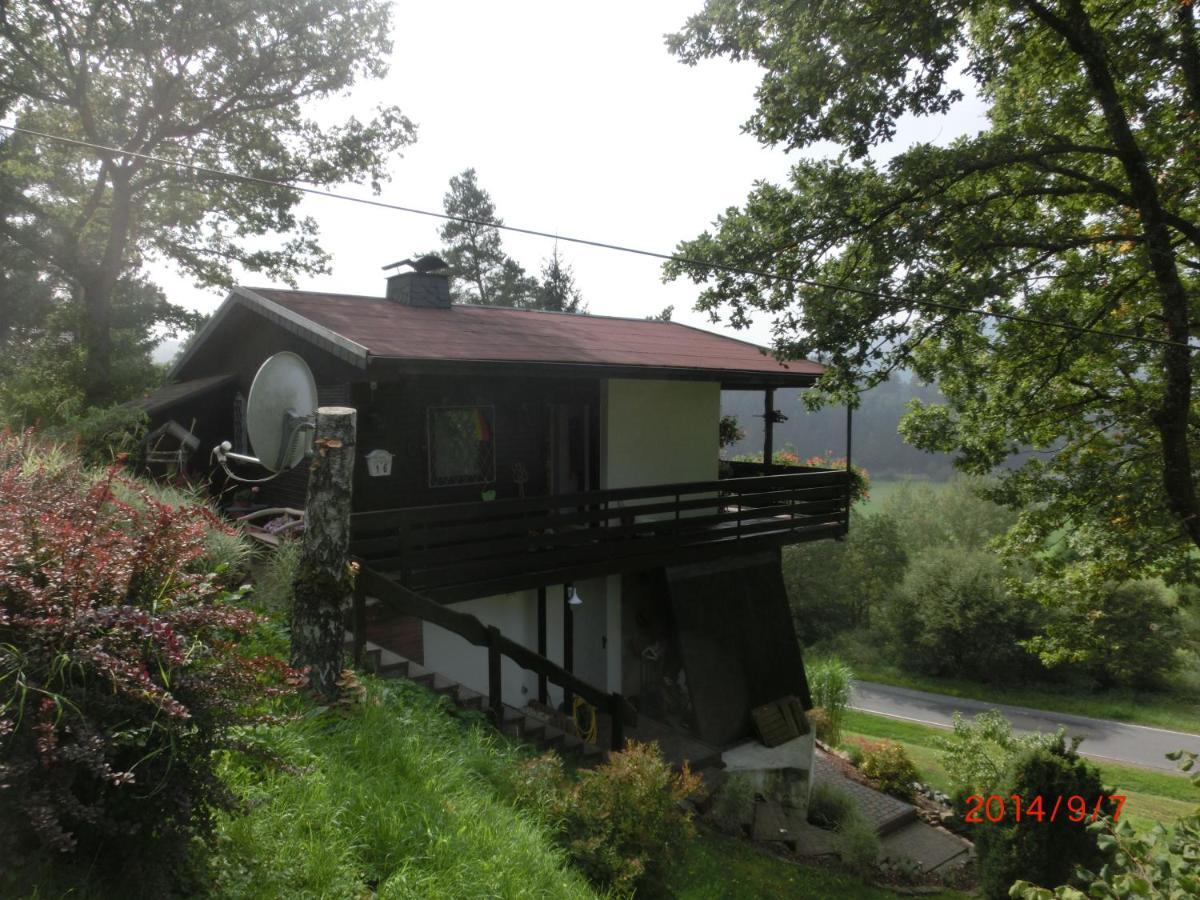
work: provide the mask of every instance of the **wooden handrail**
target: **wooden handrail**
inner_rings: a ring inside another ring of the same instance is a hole
[[[483,502],[473,501],[360,512],[352,514],[352,528],[358,532],[386,530],[414,520],[429,522],[469,518],[478,510],[485,510],[489,518],[526,513],[543,513],[549,510],[567,509],[680,495],[762,493],[807,487],[842,486],[847,478],[844,470],[804,469],[790,473],[719,479],[711,481],[648,485],[628,488],[613,488],[568,494],[557,494],[524,499],[506,499]]]
[[[489,703],[498,725],[502,720],[500,657],[507,656],[518,665],[583,698],[601,711],[608,713],[612,719],[613,750],[623,747],[623,725],[637,726],[637,710],[621,695],[600,690],[537,653],[505,636],[493,626],[488,626],[472,615],[456,611],[425,597],[372,568],[364,560],[358,560],[359,570],[356,578],[354,600],[354,643],[357,653],[365,637],[358,629],[365,626],[365,596],[369,594],[396,611],[437,625],[488,651]]]

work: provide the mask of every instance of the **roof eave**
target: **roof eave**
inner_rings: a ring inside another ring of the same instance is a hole
[[[771,372],[752,370],[565,362],[494,360],[460,360],[400,357],[370,355],[368,375],[384,380],[391,375],[416,374],[509,374],[530,377],[573,377],[708,381],[720,383],[723,388],[748,390],[772,387],[811,387],[819,377],[819,373],[788,371]]]
[[[240,306],[250,309],[287,330],[304,338],[338,358],[364,370],[368,366],[369,354],[367,348],[276,303],[245,287],[235,286],[222,304],[193,338],[167,373],[168,382],[176,379],[196,353],[234,308]]]

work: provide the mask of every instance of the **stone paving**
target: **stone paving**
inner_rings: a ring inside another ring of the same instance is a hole
[[[875,827],[876,832],[882,836],[918,819],[916,808],[910,804],[845,777],[840,768],[824,751],[816,750],[813,762],[813,783],[834,781],[840,788],[852,796],[865,816]]]
[[[814,756],[813,783],[833,781],[854,798],[863,812],[874,825],[881,839],[880,861],[907,861],[917,864],[923,872],[944,869],[969,859],[973,846],[966,840],[943,829],[928,824],[920,819],[914,806],[854,781],[846,776],[841,767],[819,748]]]

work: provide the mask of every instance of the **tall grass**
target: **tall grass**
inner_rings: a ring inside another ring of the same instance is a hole
[[[826,742],[835,745],[840,742],[842,725],[846,710],[851,700],[854,675],[850,668],[835,658],[825,658],[811,661],[806,666],[806,674],[814,705],[823,709],[827,723]]]
[[[428,693],[408,683],[385,684],[368,680],[367,700],[343,715],[325,712],[247,738],[261,740],[285,759],[284,765],[263,767],[248,756],[229,754],[223,771],[228,782],[243,799],[249,812],[222,821],[218,848],[209,861],[212,895],[224,898],[324,897],[435,898],[482,897],[579,898],[595,896],[581,875],[571,869],[543,823],[505,803],[494,781],[498,772],[514,765],[516,752],[484,729],[465,727]]]

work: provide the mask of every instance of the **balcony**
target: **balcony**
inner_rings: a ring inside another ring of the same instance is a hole
[[[847,528],[849,482],[845,470],[773,467],[779,474],[745,475],[762,469],[761,464],[746,463],[721,480],[601,490],[535,498],[449,504],[357,513],[353,516],[351,553],[412,589],[444,603],[551,584],[710,559],[717,554],[740,553],[844,535]]]

